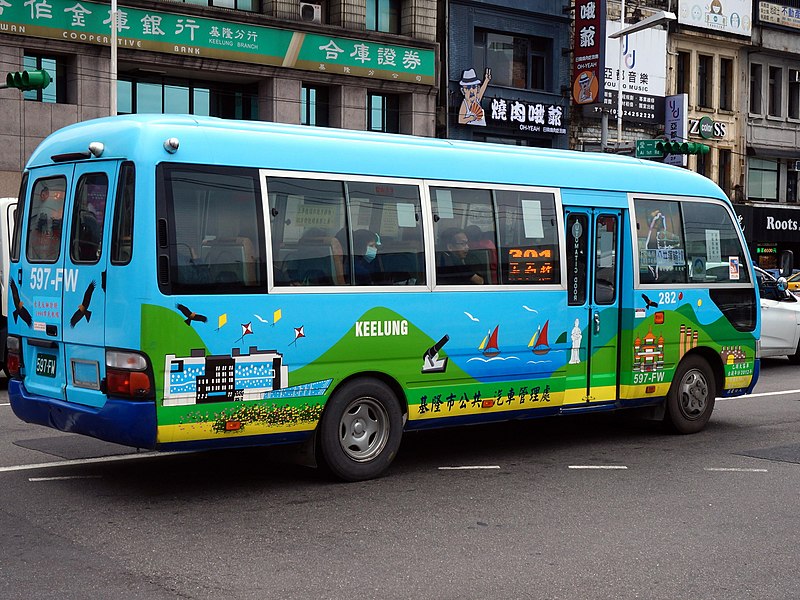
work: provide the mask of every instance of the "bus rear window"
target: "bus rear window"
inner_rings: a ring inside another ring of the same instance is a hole
[[[63,217],[67,183],[65,177],[60,176],[37,180],[34,185],[30,200],[29,217],[27,227],[28,233],[26,255],[28,260],[33,263],[53,263],[59,258],[62,237]]]

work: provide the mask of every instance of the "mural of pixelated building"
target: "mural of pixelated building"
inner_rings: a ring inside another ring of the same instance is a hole
[[[165,388],[164,406],[190,405],[217,402],[258,400],[263,399],[266,393],[285,388],[288,383],[288,369],[282,363],[282,355],[274,350],[260,350],[253,345],[246,354],[242,354],[238,348],[233,348],[231,355],[206,355],[204,349],[194,349],[189,357],[166,356],[164,390]]]

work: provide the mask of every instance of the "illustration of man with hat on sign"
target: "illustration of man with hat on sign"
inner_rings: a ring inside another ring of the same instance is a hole
[[[464,124],[485,126],[486,122],[483,107],[482,109],[481,102],[487,87],[491,79],[491,69],[487,67],[483,82],[477,77],[473,67],[462,72],[462,77],[459,83],[464,98],[460,106],[458,120],[459,124]]]

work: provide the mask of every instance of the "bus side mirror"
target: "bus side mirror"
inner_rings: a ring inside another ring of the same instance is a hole
[[[792,275],[793,269],[793,252],[790,250],[784,250],[781,255],[780,260],[780,275],[783,277],[788,277]]]

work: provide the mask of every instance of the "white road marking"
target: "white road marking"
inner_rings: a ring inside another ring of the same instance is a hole
[[[568,468],[570,469],[593,470],[626,470],[629,468],[627,466],[617,465],[569,465]]]
[[[740,398],[744,399],[751,398],[763,397],[780,395],[795,394],[800,393],[800,389],[796,389],[794,390],[788,390],[771,392],[767,392],[751,394],[735,397],[729,399]]]
[[[10,403],[0,403],[0,406],[10,406]]]
[[[36,477],[28,478],[29,482],[39,482],[58,481],[78,479],[98,479],[102,477],[98,475],[89,475],[87,476],[69,476],[47,477]]]
[[[146,453],[119,455],[82,459],[65,460],[57,462],[45,463],[37,463],[4,467],[0,467],[0,472],[7,472],[31,470],[70,466],[82,465],[130,460],[145,459],[182,454],[188,454],[188,452],[148,452]]]
[[[472,466],[448,466],[438,467],[439,470],[483,470],[500,469],[500,465],[474,465]]]
[[[765,473],[769,471],[767,469],[749,468],[704,468],[705,471],[720,472],[763,472]]]

